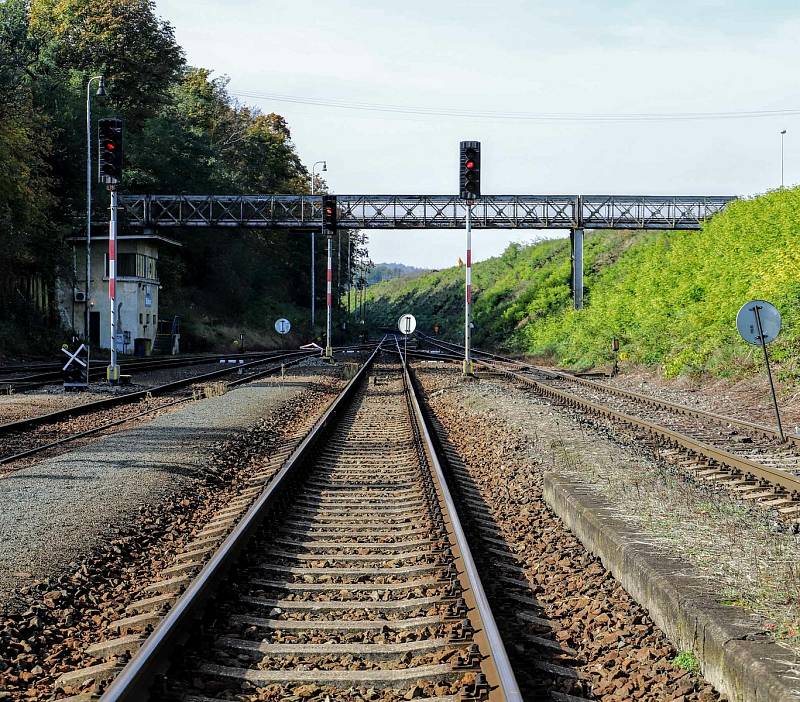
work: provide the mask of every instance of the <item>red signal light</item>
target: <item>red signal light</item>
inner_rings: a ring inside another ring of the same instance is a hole
[[[113,151],[116,149],[116,144],[110,141],[105,143],[104,147],[106,150]]]
[[[475,165],[474,161],[469,160],[469,161],[466,162],[465,165],[467,169],[473,169]]]

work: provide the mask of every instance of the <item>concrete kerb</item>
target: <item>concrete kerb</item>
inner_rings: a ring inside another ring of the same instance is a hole
[[[604,565],[632,597],[642,605],[678,650],[692,650],[698,659],[706,679],[733,702],[787,702],[800,699],[800,657],[773,640],[758,617],[738,607],[722,605],[706,583],[687,562],[657,552],[644,535],[611,514],[609,504],[585,485],[553,473],[544,475],[544,498],[548,505],[568,526],[588,550],[600,557]]]

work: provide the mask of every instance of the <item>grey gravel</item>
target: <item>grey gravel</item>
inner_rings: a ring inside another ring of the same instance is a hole
[[[194,402],[175,412],[160,416],[148,423],[101,438],[97,441],[15,472],[0,481],[0,602],[12,588],[29,580],[46,577],[59,567],[71,562],[109,532],[110,527],[136,514],[142,505],[159,503],[202,474],[206,452],[214,444],[230,438],[238,432],[254,425],[276,405],[300,394],[304,388],[300,385],[281,385],[268,381],[244,386],[224,395]]]

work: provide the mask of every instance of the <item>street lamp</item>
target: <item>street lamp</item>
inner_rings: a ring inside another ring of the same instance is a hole
[[[87,187],[86,216],[86,281],[85,304],[85,321],[84,336],[87,348],[87,383],[88,381],[89,334],[90,318],[91,280],[91,228],[92,206],[92,169],[91,146],[92,142],[91,135],[91,86],[94,81],[99,81],[96,96],[101,97],[106,96],[104,76],[91,77],[87,83],[86,96],[86,183]]]
[[[315,323],[315,234],[312,230],[311,235],[311,322],[312,336]],[[322,165],[321,172],[326,172],[328,167],[325,160],[315,162],[312,166],[311,191],[312,197],[315,193],[315,170],[318,165]],[[324,223],[322,227],[324,234]]]
[[[781,138],[781,189],[785,188],[784,187],[784,137],[788,130],[784,129],[780,132]]]

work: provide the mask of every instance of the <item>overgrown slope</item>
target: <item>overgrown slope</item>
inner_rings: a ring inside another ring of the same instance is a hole
[[[725,375],[747,372],[761,363],[761,356],[740,340],[735,328],[735,315],[742,304],[752,298],[764,298],[776,304],[783,316],[785,330],[770,348],[784,378],[800,376],[800,188],[774,192],[752,199],[735,202],[698,232],[589,232],[586,239],[586,308],[579,312],[571,310],[569,284],[569,248],[567,240],[548,241],[526,247],[511,245],[502,256],[477,264],[474,269],[476,344],[509,348],[548,357],[578,369],[608,363],[612,336],[621,340],[621,358],[639,363],[662,366],[667,375],[703,372]],[[421,330],[430,330],[435,322],[442,324],[445,337],[462,339],[463,309],[463,269],[448,269],[409,281],[399,280],[377,285],[370,292],[372,322],[391,324],[405,310],[418,315]]]

